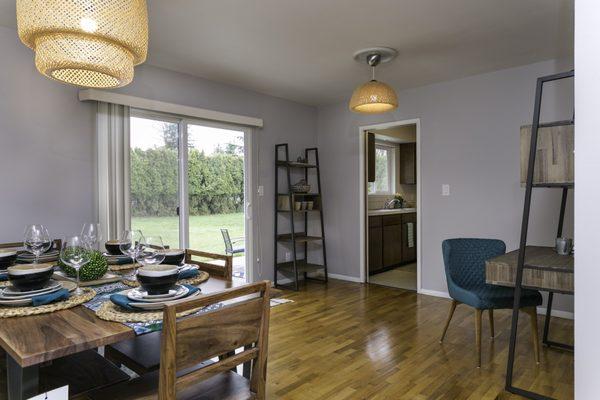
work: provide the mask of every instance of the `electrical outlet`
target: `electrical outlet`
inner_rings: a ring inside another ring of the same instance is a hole
[[[286,262],[287,261],[291,261],[291,254],[290,252],[286,252],[285,255]]]
[[[259,196],[263,196],[264,194],[264,186],[260,185],[259,187],[258,185],[258,189],[257,191]]]

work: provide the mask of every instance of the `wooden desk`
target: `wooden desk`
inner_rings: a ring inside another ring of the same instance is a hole
[[[37,394],[38,364],[72,354],[110,344],[135,337],[134,330],[120,323],[104,321],[98,318],[93,311],[83,306],[78,306],[73,308],[46,314],[23,317],[6,318],[0,321],[0,345],[7,353],[8,389],[8,400],[25,399]],[[211,277],[208,281],[200,285],[203,293],[212,293],[246,283],[237,279],[232,281]]]
[[[574,258],[572,255],[564,256],[558,255],[552,247],[526,246],[525,263],[526,268],[523,269],[523,275],[522,286],[528,288],[549,291],[559,293],[570,294],[574,294]],[[519,250],[513,251],[486,261],[486,282],[491,284],[514,287],[516,278],[517,262]]]

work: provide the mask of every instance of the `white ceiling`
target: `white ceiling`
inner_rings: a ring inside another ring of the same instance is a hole
[[[312,105],[325,104],[349,98],[354,87],[370,78],[369,69],[354,62],[351,55],[359,49],[374,46],[389,46],[399,50],[399,56],[393,63],[379,67],[377,77],[398,89],[409,88],[558,57],[572,57],[573,41],[573,0],[215,0],[148,0],[150,16],[150,46],[148,63],[158,66]],[[0,0],[0,25],[15,27],[15,0]]]

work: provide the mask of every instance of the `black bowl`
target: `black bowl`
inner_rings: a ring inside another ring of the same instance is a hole
[[[181,249],[168,249],[164,250],[165,258],[161,263],[162,264],[173,265],[182,265],[185,259],[185,250]]]
[[[148,266],[139,268],[137,272],[137,279],[143,289],[151,295],[162,294],[168,293],[171,288],[175,285],[178,279],[179,273],[178,269],[176,265],[166,265],[162,264],[160,265]]]
[[[0,250],[0,270],[4,270],[9,267],[15,264],[17,257],[17,251],[15,250]]]
[[[105,247],[108,253],[112,255],[123,255],[123,254],[120,249],[120,247],[121,241],[117,240],[110,240],[105,243]]]
[[[8,277],[12,285],[17,289],[21,291],[29,291],[38,290],[44,287],[49,281],[53,274],[53,264],[22,264],[14,266],[8,268]]]

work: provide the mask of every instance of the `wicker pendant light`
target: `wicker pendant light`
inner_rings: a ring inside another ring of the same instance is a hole
[[[355,60],[361,62],[365,61],[372,67],[372,80],[357,87],[354,91],[349,104],[349,108],[352,112],[371,114],[378,114],[392,111],[398,107],[398,100],[395,91],[388,85],[382,82],[375,80],[375,67],[380,63],[392,60],[396,54],[395,50],[387,48],[374,48],[361,51],[355,54]]]
[[[82,87],[105,88],[113,88],[127,85],[134,79],[134,66],[143,63],[147,57],[148,37],[148,21],[146,0],[17,0],[17,22],[19,37],[24,44],[35,51],[35,63],[39,73],[56,80]]]

